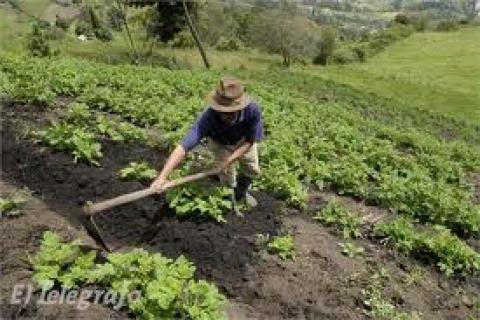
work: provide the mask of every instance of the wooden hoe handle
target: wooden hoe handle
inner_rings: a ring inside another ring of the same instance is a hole
[[[122,195],[111,199],[96,203],[87,202],[84,208],[85,214],[92,215],[99,212],[118,206],[138,200],[149,196],[154,194],[158,194],[162,193],[168,189],[190,182],[202,179],[210,176],[215,175],[220,173],[220,169],[213,169],[215,170],[206,171],[191,175],[169,182],[160,190],[149,188]]]

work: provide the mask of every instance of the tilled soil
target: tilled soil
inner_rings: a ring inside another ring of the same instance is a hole
[[[214,281],[232,303],[230,307],[231,319],[366,319],[363,291],[369,284],[372,274],[385,267],[392,276],[391,287],[385,290],[386,297],[392,299],[400,309],[418,310],[424,319],[463,319],[473,312],[472,306],[462,302],[464,297],[478,292],[476,284],[471,285],[446,279],[428,267],[420,266],[426,275],[416,283],[406,286],[401,284],[417,264],[398,256],[367,239],[356,241],[367,249],[364,256],[352,260],[341,254],[338,244],[341,240],[316,223],[309,217],[294,210],[285,209],[283,204],[266,193],[257,193],[260,205],[242,218],[228,213],[226,225],[199,218],[177,218],[165,205],[163,197],[157,196],[101,213],[95,218],[108,244],[118,250],[124,250],[130,247],[141,247],[173,257],[183,254],[197,265],[197,277]],[[164,154],[139,143],[122,144],[110,141],[102,141],[103,156],[100,168],[81,163],[75,164],[70,156],[38,145],[22,136],[22,121],[31,126],[45,123],[48,114],[42,111],[32,112],[27,108],[18,113],[14,105],[2,109],[1,125],[2,161],[2,181],[13,188],[27,187],[34,193],[25,216],[0,222],[2,243],[1,280],[0,286],[2,297],[11,293],[13,283],[28,280],[31,275],[26,264],[20,262],[21,252],[36,250],[43,230],[54,229],[68,238],[80,237],[92,242],[82,228],[82,205],[88,200],[102,200],[146,187],[140,183],[120,181],[117,172],[131,161],[144,160],[159,167],[164,159]],[[64,305],[59,306],[15,308],[4,303],[0,307],[0,318],[9,319],[27,317],[42,319],[91,319],[124,318],[130,316],[124,311],[114,312],[103,306],[92,307],[92,311],[80,312]],[[266,252],[257,235],[272,236],[287,232],[295,237],[296,261],[282,261],[277,257]],[[322,202],[318,194],[316,203]]]

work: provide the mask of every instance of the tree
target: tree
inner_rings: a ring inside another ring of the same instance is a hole
[[[251,33],[250,37],[255,45],[262,47],[270,53],[276,53],[282,55],[283,65],[288,66],[296,59],[307,56],[312,56],[315,52],[320,35],[320,27],[315,23],[307,18],[300,15],[292,15],[290,11],[279,10],[274,12],[265,12],[262,18],[257,20],[255,24],[251,29]]]
[[[318,50],[316,55],[313,61],[316,64],[327,65],[329,57],[332,56],[335,48],[336,32],[334,28],[326,26],[321,29],[320,38],[318,42]]]
[[[125,5],[141,7],[148,6],[155,6],[156,12],[147,30],[163,42],[168,42],[174,38],[176,34],[180,32],[187,26],[191,33],[196,43],[205,65],[208,69],[210,66],[206,54],[201,41],[192,20],[192,16],[196,16],[198,6],[195,1],[177,0],[125,0]],[[116,0],[119,2],[122,0]]]

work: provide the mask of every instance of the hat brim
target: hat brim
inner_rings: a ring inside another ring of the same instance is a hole
[[[245,94],[244,94],[240,97],[234,100],[231,104],[227,105],[223,105],[218,103],[214,98],[215,94],[216,94],[216,90],[214,90],[207,94],[206,100],[210,107],[216,111],[228,113],[230,112],[234,112],[239,111],[245,108],[250,104],[251,100],[249,96]]]

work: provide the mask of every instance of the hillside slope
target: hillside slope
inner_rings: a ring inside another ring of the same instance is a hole
[[[480,119],[480,45],[480,28],[472,27],[449,33],[428,32],[415,34],[411,37],[395,44],[365,64],[342,66],[332,66],[321,70],[320,76],[387,97],[394,97],[414,106],[418,106],[433,110],[461,116],[467,119]]]

